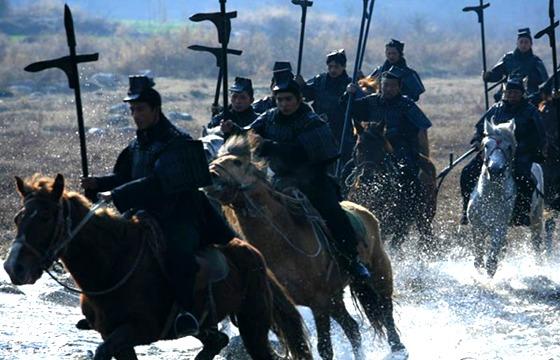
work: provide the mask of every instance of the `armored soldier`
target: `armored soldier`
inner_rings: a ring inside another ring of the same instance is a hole
[[[230,98],[231,105],[229,107],[228,118],[241,127],[251,124],[258,116],[251,105],[254,100],[254,93],[251,80],[246,78],[236,77],[234,83],[229,89],[231,97]],[[210,129],[219,126],[224,121],[224,114],[222,111],[221,113],[213,117],[207,127]]]
[[[419,154],[429,155],[429,151],[427,147],[427,129],[431,127],[431,122],[417,105],[409,98],[401,94],[403,83],[403,77],[408,76],[407,71],[394,66],[381,75],[381,90],[380,94],[373,94],[354,101],[354,116],[356,120],[369,122],[384,123],[386,130],[386,136],[392,147],[397,160],[401,165],[401,171],[406,183],[416,183],[419,170],[418,160]],[[354,92],[358,90],[356,85],[352,84],[348,86],[348,92]]]
[[[523,78],[527,77],[527,90],[529,95],[539,94],[539,85],[547,81],[548,75],[545,67],[541,59],[537,56],[533,54],[532,47],[532,36],[529,28],[518,29],[517,47],[514,51],[506,53],[491,70],[483,74],[483,79],[488,82],[498,82],[505,78],[512,77]],[[494,96],[497,102],[501,97],[501,92],[499,91]]]
[[[401,68],[401,94],[408,97],[415,102],[419,100],[420,95],[425,92],[424,86],[417,72],[411,68],[408,67],[404,55],[404,48],[405,44],[392,38],[391,41],[385,45],[385,50],[386,60],[384,64],[376,68],[370,75],[370,77],[379,79],[384,72],[388,71],[391,67],[395,66]]]
[[[313,110],[329,123],[331,128],[337,142],[341,141],[343,132],[345,116],[345,108],[339,100],[345,91],[347,86],[352,80],[346,72],[346,64],[347,60],[344,48],[330,53],[326,57],[327,72],[317,75],[306,83],[300,75],[295,79],[301,87],[305,100],[312,103]],[[346,143],[344,147],[345,153],[341,155],[341,160],[344,164],[351,158],[351,152],[355,142],[351,132],[348,132],[344,140]]]
[[[164,233],[166,241],[164,260],[167,268],[164,269],[181,310],[175,322],[176,336],[194,335],[198,330],[198,322],[192,313],[195,275],[198,270],[198,266],[195,260],[195,251],[202,246],[212,243],[226,244],[234,237],[234,233],[210,204],[207,198],[198,188],[210,184],[210,179],[202,145],[170,123],[161,110],[161,96],[154,88],[153,80],[144,76],[130,76],[130,90],[124,101],[130,104],[131,113],[137,127],[136,137],[119,155],[112,175],[105,176],[82,178],[82,188],[98,192],[101,198],[112,201],[121,213],[137,210],[144,210],[156,219]]]
[[[496,124],[507,122],[513,119],[515,123],[515,137],[518,144],[514,158],[514,177],[517,187],[517,197],[514,210],[513,221],[515,225],[523,225],[528,226],[530,222],[529,213],[532,194],[535,188],[535,184],[531,172],[532,163],[542,161],[546,146],[546,138],[540,115],[536,107],[529,102],[524,96],[525,90],[521,79],[514,78],[508,81],[503,92],[503,97],[501,101],[493,105],[482,117],[475,126],[475,134],[470,142],[474,147],[479,148],[483,137],[484,120],[492,121]],[[461,175],[461,191],[463,198],[463,213],[460,224],[468,224],[466,212],[470,196],[475,187],[483,165],[483,156],[481,152],[463,168]]]
[[[357,242],[356,235],[349,219],[340,205],[337,182],[327,174],[327,167],[337,159],[338,151],[334,137],[329,126],[304,102],[300,87],[297,82],[290,78],[275,84],[273,89],[278,107],[263,114],[252,124],[243,130],[253,130],[263,138],[263,142],[257,150],[257,154],[267,159],[274,174],[273,184],[281,188],[287,185],[295,186],[302,191],[324,219],[334,238],[334,246],[337,251],[339,264],[347,271],[354,280],[363,281],[370,278],[369,270],[357,259]],[[230,121],[229,126],[235,127]]]
[[[282,61],[278,61],[274,63],[273,70],[273,75],[270,86],[271,92],[275,84],[279,78],[294,78],[292,67],[290,62]],[[261,114],[267,111],[267,110],[275,108],[277,106],[273,94],[270,96],[268,96],[253,103],[254,110],[257,114]]]

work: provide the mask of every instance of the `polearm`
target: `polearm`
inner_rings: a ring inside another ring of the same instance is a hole
[[[97,53],[81,55],[76,55],[76,41],[72,14],[68,5],[65,5],[64,20],[68,46],[70,51],[70,55],[56,59],[37,62],[27,66],[24,70],[30,72],[38,72],[47,69],[54,68],[58,68],[64,71],[67,76],[70,88],[74,90],[77,115],[80,144],[80,149],[82,168],[82,173],[85,178],[89,176],[86,144],[81,95],[80,89],[79,74],[77,64],[87,62],[93,62],[98,60],[99,54]]]
[[[360,71],[362,68],[363,62],[365,55],[365,50],[367,46],[367,44],[369,33],[370,28],[373,15],[373,11],[375,2],[375,0],[371,0],[370,6],[367,15],[367,22],[364,36],[362,45],[361,46],[362,51],[360,55],[358,67]]]
[[[227,48],[229,42],[231,31],[231,19],[237,17],[237,12],[226,12],[226,4],[227,0],[220,0],[220,12],[212,13],[202,13],[196,14],[190,17],[190,20],[197,22],[207,20],[212,21],[216,27],[218,32],[218,39],[221,46],[221,55],[217,56],[213,53],[217,58],[220,63],[220,75],[223,94],[223,103],[224,119],[228,116],[229,111],[228,106],[228,68],[227,54],[232,54],[239,55],[241,52],[237,50],[232,50]],[[217,88],[220,88],[220,80],[218,80]],[[214,104],[218,104],[216,100]],[[209,49],[216,49],[214,48],[206,48]],[[239,53],[233,53],[232,51],[237,52]]]
[[[480,22],[481,28],[482,50],[483,70],[485,75],[487,71],[485,39],[484,14],[484,10],[490,6],[490,3],[483,4],[483,0],[480,0],[480,6],[472,6],[463,8],[463,11],[466,12],[472,11],[476,12],[478,19],[479,24]],[[489,109],[488,86],[487,81],[483,79],[484,83],[485,107],[487,111]]]
[[[219,69],[219,71],[214,99],[213,108],[216,108],[219,104],[219,98],[221,94],[221,87],[223,75],[222,66],[223,61],[222,60],[222,48],[215,48],[197,45],[193,45],[188,47],[191,50],[197,51],[208,52],[212,54],[216,59],[216,65]],[[227,53],[229,54],[238,56],[242,54],[242,50],[227,49]],[[213,113],[212,115],[218,115]]]
[[[354,70],[353,74],[352,83],[356,83],[358,75],[359,69],[359,61],[362,51],[363,40],[364,36],[365,24],[367,15],[368,3],[369,0],[363,0],[363,9],[358,44],[357,48],[357,52],[354,65]],[[339,147],[339,154],[343,154],[345,142],[345,139],[349,130],[349,126],[354,94],[348,92],[348,101],[347,105],[344,119],[344,123],[342,135]],[[340,156],[337,161],[336,168],[336,176],[339,177],[341,173],[343,165]]]
[[[436,193],[439,193],[439,190],[446,176],[460,163],[466,159],[472,154],[477,152],[479,150],[475,147],[473,147],[466,152],[458,158],[455,160],[453,160],[453,156],[452,152],[449,156],[450,158],[450,164],[437,175],[436,179],[440,179],[439,180],[437,187]]]
[[[313,1],[305,0],[292,0],[291,2],[295,5],[301,6],[302,10],[301,22],[300,37],[298,57],[297,70],[297,75],[301,75],[302,60],[303,52],[304,40],[306,24],[307,8],[313,6]]]
[[[536,34],[534,38],[538,39],[546,34],[549,39],[549,44],[551,48],[552,52],[553,68],[553,79],[554,89],[556,96],[552,98],[555,105],[558,125],[560,126],[560,103],[558,100],[559,88],[558,71],[556,39],[555,32],[555,28],[559,26],[560,21],[555,21],[555,17],[554,0],[549,0],[549,13],[550,25]]]

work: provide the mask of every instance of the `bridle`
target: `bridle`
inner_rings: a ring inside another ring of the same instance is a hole
[[[73,288],[65,284],[53,275],[49,269],[53,264],[57,263],[58,258],[63,254],[70,243],[93,216],[98,209],[107,204],[103,199],[93,205],[81,221],[72,229],[71,208],[68,199],[62,198],[57,204],[56,223],[46,249],[43,253],[25,239],[25,235],[17,237],[13,244],[20,244],[29,250],[32,254],[38,258],[41,270],[44,271],[60,285],[71,292],[93,296],[105,295],[116,290],[126,283],[138,266],[143,255],[146,241],[142,241],[142,244],[134,264],[124,277],[114,285],[106,289],[99,291],[82,290]],[[24,200],[24,208],[19,211],[17,216],[23,212],[26,206],[32,202],[41,201],[46,202],[49,200],[30,197]],[[38,209],[31,214],[29,220],[37,215]]]

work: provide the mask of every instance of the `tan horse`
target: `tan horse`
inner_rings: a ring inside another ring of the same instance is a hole
[[[60,258],[83,292],[81,298],[82,310],[90,326],[101,334],[103,339],[94,356],[94,360],[133,360],[137,359],[134,347],[174,337],[169,320],[175,318],[177,311],[171,290],[154,251],[149,250],[156,234],[147,226],[135,219],[127,221],[109,211],[89,212],[91,204],[80,194],[64,191],[64,178],[59,174],[55,180],[38,176],[26,182],[17,177],[17,184],[24,206],[15,218],[18,231],[4,266],[14,285],[33,284],[56,259]],[[200,261],[201,269],[197,278],[195,313],[201,321],[201,330],[198,336],[204,347],[195,359],[213,359],[228,342],[227,335],[216,331],[217,322],[229,315],[234,316],[247,351],[255,359],[275,359],[276,355],[272,350],[268,340],[268,331],[272,326],[294,359],[312,359],[301,316],[281,286],[267,268],[261,254],[252,245],[235,238],[228,245],[216,247],[226,258],[230,271],[210,286],[208,282],[208,262]],[[77,233],[73,233],[85,217],[93,215]]]
[[[308,217],[300,211],[294,210],[294,200],[272,188],[259,164],[252,160],[253,149],[248,138],[243,136],[229,138],[220,156],[211,163],[210,169],[215,184],[206,191],[222,204],[226,217],[232,226],[247,240],[262,252],[269,266],[297,304],[309,307],[312,311],[315,320],[318,336],[318,350],[323,359],[333,358],[330,334],[330,317],[340,324],[351,343],[356,358],[362,358],[361,337],[358,325],[346,310],[343,300],[343,289],[350,282],[346,274],[340,271]],[[378,333],[387,331],[388,339],[393,351],[405,351],[395,328],[392,311],[393,278],[390,261],[380,241],[378,222],[367,209],[349,202],[342,202],[343,207],[352,214],[357,232],[360,236],[359,255],[373,275],[372,287],[375,291],[374,299],[359,299],[371,324]]]

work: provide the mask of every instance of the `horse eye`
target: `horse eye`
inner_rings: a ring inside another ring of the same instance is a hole
[[[240,166],[242,165],[242,161],[238,159],[234,159],[236,160],[233,160],[234,165],[236,166]]]

